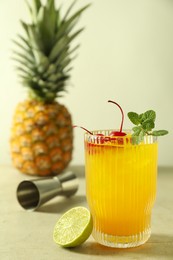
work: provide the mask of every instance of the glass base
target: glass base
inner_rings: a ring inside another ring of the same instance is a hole
[[[145,243],[150,237],[151,233],[151,229],[148,229],[140,233],[129,236],[115,236],[107,234],[94,230],[93,230],[92,234],[95,240],[99,243],[105,246],[117,248],[127,248],[136,247],[141,245]]]

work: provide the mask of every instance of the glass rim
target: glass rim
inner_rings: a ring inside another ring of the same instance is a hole
[[[146,135],[142,137],[140,136],[134,136],[132,135],[133,131],[130,129],[123,129],[123,132],[127,134],[123,136],[112,136],[109,134],[113,131],[119,131],[119,129],[105,129],[101,130],[95,130],[91,131],[92,135],[88,132],[85,133],[84,136],[85,141],[95,144],[99,144],[114,143],[118,142],[118,145],[124,145],[125,143],[136,144],[149,144],[156,143],[159,137],[151,135]]]
[[[92,136],[99,134],[105,134],[103,135],[108,136],[111,132],[115,131],[119,132],[119,129],[95,129],[97,130],[92,130],[89,132],[85,132],[85,135],[91,135],[90,132],[92,133]],[[131,134],[132,132],[132,130],[130,129],[124,129],[121,131],[127,134]],[[119,136],[122,137],[124,136]]]

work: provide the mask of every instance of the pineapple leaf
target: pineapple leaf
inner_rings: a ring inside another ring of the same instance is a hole
[[[80,44],[76,45],[73,49],[70,50],[68,54],[69,56],[74,52],[80,47]]]
[[[60,11],[60,7],[57,11],[56,9],[56,19],[57,17],[56,22],[56,28],[55,32],[56,34],[59,29],[60,29],[61,25]],[[56,35],[55,34],[55,36],[56,36]]]
[[[49,58],[52,62],[55,61],[59,54],[60,53],[67,47],[65,46],[68,46],[73,39],[85,29],[83,28],[81,29],[80,29],[72,35],[69,37],[63,38],[56,43],[51,52]]]
[[[42,41],[40,36],[37,31],[36,27],[33,25],[28,25],[29,38],[31,42],[31,44],[34,50],[35,49],[40,50],[40,51],[44,51]]]
[[[44,74],[45,77],[49,77],[51,74],[56,73],[57,67],[56,68],[55,64],[50,64],[47,70]]]
[[[11,58],[16,61],[20,64],[22,65],[26,68],[30,69],[31,71],[35,71],[37,67],[36,68],[33,64],[29,63],[26,63],[26,61],[20,58],[15,57]]]
[[[39,64],[38,68],[38,72],[41,74],[45,72],[49,65],[49,64],[45,62],[46,63]]]
[[[33,15],[33,11],[31,6],[30,5],[27,0],[25,0],[27,6],[29,10],[31,15]]]
[[[16,67],[16,71],[17,69],[20,73],[21,71],[23,76],[24,74],[27,78],[27,75],[29,77],[33,77],[34,76],[33,71],[32,69],[32,71],[28,69],[24,69],[23,67],[17,66]]]
[[[26,81],[29,81],[29,78],[26,76],[22,74],[19,74],[21,79],[23,80],[21,81],[24,85]]]
[[[31,53],[33,57],[33,54],[31,50],[31,46],[29,42],[22,36],[18,34],[19,35],[17,35],[19,39],[27,48],[27,53],[29,50],[29,53]],[[21,46],[20,46],[22,48],[26,48]],[[17,44],[18,44],[18,43],[17,42]],[[20,44],[20,43],[19,42],[19,44]]]
[[[71,54],[77,50],[80,46],[79,44],[77,45],[72,49],[71,49],[69,52],[67,47],[63,52],[61,52],[58,58],[56,59],[55,64],[57,67],[59,65],[60,66],[63,61],[66,57],[70,57]]]
[[[40,9],[42,5],[40,0],[32,0],[31,16],[33,19],[33,23],[36,24],[37,24],[37,17],[39,10]]]
[[[48,5],[46,9],[47,11],[47,21],[44,22],[46,23],[45,26],[46,27],[48,31],[50,31],[52,38],[54,38],[54,36],[57,26],[56,28],[57,15],[58,15],[55,9],[54,2],[54,0],[52,1],[53,0],[49,1],[48,0]]]
[[[77,0],[73,1],[72,3],[67,10],[64,16],[63,21],[65,21],[66,20],[74,5],[76,4]]]
[[[65,67],[66,67],[71,63],[72,59],[70,59],[67,57],[64,61],[63,59],[63,63],[62,61],[60,68],[61,68],[61,71],[63,71]]]
[[[46,56],[41,52],[37,50],[34,51],[34,55],[36,62],[37,66],[41,69],[39,70],[43,72],[46,70],[47,70],[47,69],[49,65],[49,60],[47,56]]]
[[[54,63],[56,67],[57,65],[57,67],[61,65],[61,61],[62,63],[63,61],[66,57],[70,56],[69,53],[69,48],[67,45],[66,48],[65,48],[60,52],[58,56],[55,60]]]
[[[64,90],[64,82],[62,81],[63,82],[58,82],[58,84],[56,84],[55,88],[53,90],[54,93],[60,92]]]
[[[54,0],[48,0],[47,3],[47,7],[53,10],[55,10],[55,7]]]
[[[22,20],[20,21],[23,28],[28,37],[29,37],[28,25],[24,22]]]
[[[69,78],[69,75],[62,73],[58,72],[54,72],[56,73],[50,75],[47,77],[46,77],[48,81],[49,82],[53,82],[57,84],[58,82],[63,81]]]
[[[56,41],[60,40],[61,38],[65,37],[70,34],[70,33],[73,29],[77,23],[79,18],[78,16],[78,18],[69,24],[65,24],[67,25],[65,27],[63,23],[62,25],[58,31],[56,37]],[[64,27],[63,29],[61,28]]]
[[[39,10],[37,16],[37,20],[38,26],[39,28],[42,24],[44,20],[44,16],[45,8],[44,6],[41,6]]]
[[[57,15],[55,11],[51,11],[51,14],[50,11],[45,7],[41,7],[39,11],[37,19],[38,23],[38,27],[40,35],[41,39],[42,37],[42,41],[44,48],[44,52],[47,54],[49,54],[54,42],[54,38],[56,26],[56,15]]]
[[[31,50],[32,49],[26,48],[21,44],[23,43],[19,43],[17,40],[13,40],[13,43],[17,45],[20,49],[20,51],[24,51],[22,52],[26,54],[25,55],[29,56],[28,55],[31,57],[33,57],[33,54]]]
[[[69,42],[67,43],[69,43],[75,38],[76,38],[77,35],[81,33],[84,29],[85,28],[82,28],[80,29],[74,33],[74,34],[69,37]]]
[[[60,73],[56,73],[49,75],[48,79],[47,77],[48,81],[53,82],[55,82],[62,77],[62,74]]]
[[[33,9],[34,9],[37,14],[39,10],[42,5],[40,0],[32,0],[33,4]]]
[[[61,84],[62,86],[62,82],[60,83],[59,81],[58,84],[53,82],[47,82],[47,85],[50,89],[51,87],[51,89],[55,94],[57,90],[57,86],[58,88]],[[63,83],[64,85],[64,82]]]
[[[50,61],[53,62],[61,52],[65,49],[66,49],[67,43],[68,45],[68,41],[67,36],[65,39],[65,37],[63,38],[56,42],[56,43],[52,49],[52,50],[49,56]]]
[[[71,59],[67,58],[67,59],[62,62],[64,63],[61,63],[61,68],[63,72],[64,68],[68,66],[72,60],[72,57]],[[74,59],[74,58],[73,57],[73,59]]]
[[[67,20],[62,20],[62,24],[58,31],[57,36],[56,34],[56,38],[57,40],[64,36],[64,35],[69,33],[73,28],[78,20],[78,19],[82,12],[90,6],[90,4],[89,4],[85,6],[79,10]]]
[[[73,21],[78,17],[80,16],[83,11],[87,9],[90,5],[91,4],[87,4],[87,5],[78,10],[77,12],[70,17],[67,21],[65,20],[62,21],[63,24],[64,22],[64,26],[66,24],[67,25],[68,23],[68,25],[72,23],[72,21]]]
[[[64,71],[66,74],[72,70],[73,68],[74,67],[70,67]]]
[[[32,65],[33,65],[34,61],[34,59],[30,58],[28,55],[20,53],[21,52],[13,51],[13,54],[17,57],[21,58],[22,61],[23,59],[23,61]]]

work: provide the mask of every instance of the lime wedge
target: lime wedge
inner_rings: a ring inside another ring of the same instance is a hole
[[[90,235],[92,231],[93,225],[92,218],[90,213],[87,208],[83,207],[74,207],[63,214],[57,222],[54,228],[53,235],[54,242],[63,247],[73,247],[81,245]]]

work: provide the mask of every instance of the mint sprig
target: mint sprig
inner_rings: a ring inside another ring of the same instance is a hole
[[[151,110],[149,110],[141,114],[138,114],[134,112],[129,112],[128,115],[130,121],[136,126],[132,128],[133,132],[132,136],[138,136],[142,140],[145,135],[162,136],[168,134],[168,131],[166,130],[153,130],[155,127],[155,123],[156,115],[155,111]]]

